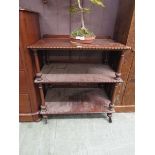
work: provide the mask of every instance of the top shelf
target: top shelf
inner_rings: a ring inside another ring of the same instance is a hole
[[[61,49],[72,49],[77,50],[75,49],[86,50],[110,50],[114,51],[123,50],[129,50],[132,48],[130,47],[125,45],[114,41],[111,39],[95,39],[93,43],[91,44],[81,44],[77,46],[76,46],[72,44],[71,43],[69,38],[44,38],[29,46],[28,47],[29,49],[38,50],[44,50]]]

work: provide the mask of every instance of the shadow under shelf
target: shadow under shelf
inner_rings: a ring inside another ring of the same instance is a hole
[[[112,83],[123,82],[123,80],[121,79],[116,79],[115,71],[108,65],[98,64],[91,64],[73,63],[52,63],[48,65],[44,65],[41,70],[41,78],[39,81],[37,77],[34,82],[37,83],[51,83],[55,84],[62,83],[62,84],[67,83]]]
[[[104,90],[105,89],[95,88],[49,88],[46,94],[45,101],[47,111],[41,112],[41,114],[80,114],[99,113],[111,113],[115,112],[114,109],[109,109],[109,105],[111,102],[108,98]]]

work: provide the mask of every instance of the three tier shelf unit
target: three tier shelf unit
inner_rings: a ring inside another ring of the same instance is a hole
[[[92,44],[75,44],[71,43],[69,37],[62,37],[58,36],[50,37],[44,38],[27,47],[34,55],[34,60],[36,67],[37,73],[34,81],[38,86],[40,91],[41,103],[41,108],[40,113],[43,117],[46,124],[47,122],[48,115],[67,114],[81,114],[102,113],[106,113],[108,117],[110,124],[112,121],[112,115],[115,111],[114,107],[115,91],[118,84],[124,82],[121,78],[121,67],[123,62],[124,52],[132,48],[116,42],[111,39],[103,38],[96,39]],[[84,52],[86,55],[93,55],[98,53],[102,54],[102,63],[82,63],[77,61],[74,63],[49,61],[49,55],[55,53],[60,53],[60,55],[73,53],[78,54],[82,57]],[[40,55],[44,55],[44,59],[40,59]]]

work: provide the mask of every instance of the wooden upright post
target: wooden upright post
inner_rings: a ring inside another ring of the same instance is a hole
[[[121,71],[122,65],[124,61],[124,51],[121,51],[120,59],[119,64],[117,68],[117,72],[115,73],[117,81],[118,80],[119,80],[121,76]]]
[[[43,114],[43,118],[45,119],[45,123],[47,123],[47,117],[46,113],[47,109],[45,103],[44,95],[43,88],[42,84],[41,83],[38,85],[41,99],[41,114]],[[40,70],[40,66],[39,61],[38,54],[37,50],[34,50],[34,55],[36,68],[37,72],[36,77],[39,82],[41,79],[42,74],[41,74]]]

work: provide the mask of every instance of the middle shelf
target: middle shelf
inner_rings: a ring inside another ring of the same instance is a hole
[[[116,75],[115,76],[115,72],[109,65],[99,64],[95,64],[69,63],[51,63],[53,64],[45,65],[43,66],[41,70],[42,76],[41,75],[41,80],[35,79],[35,83],[76,83],[112,83],[123,82],[123,80],[121,79],[115,79]]]

